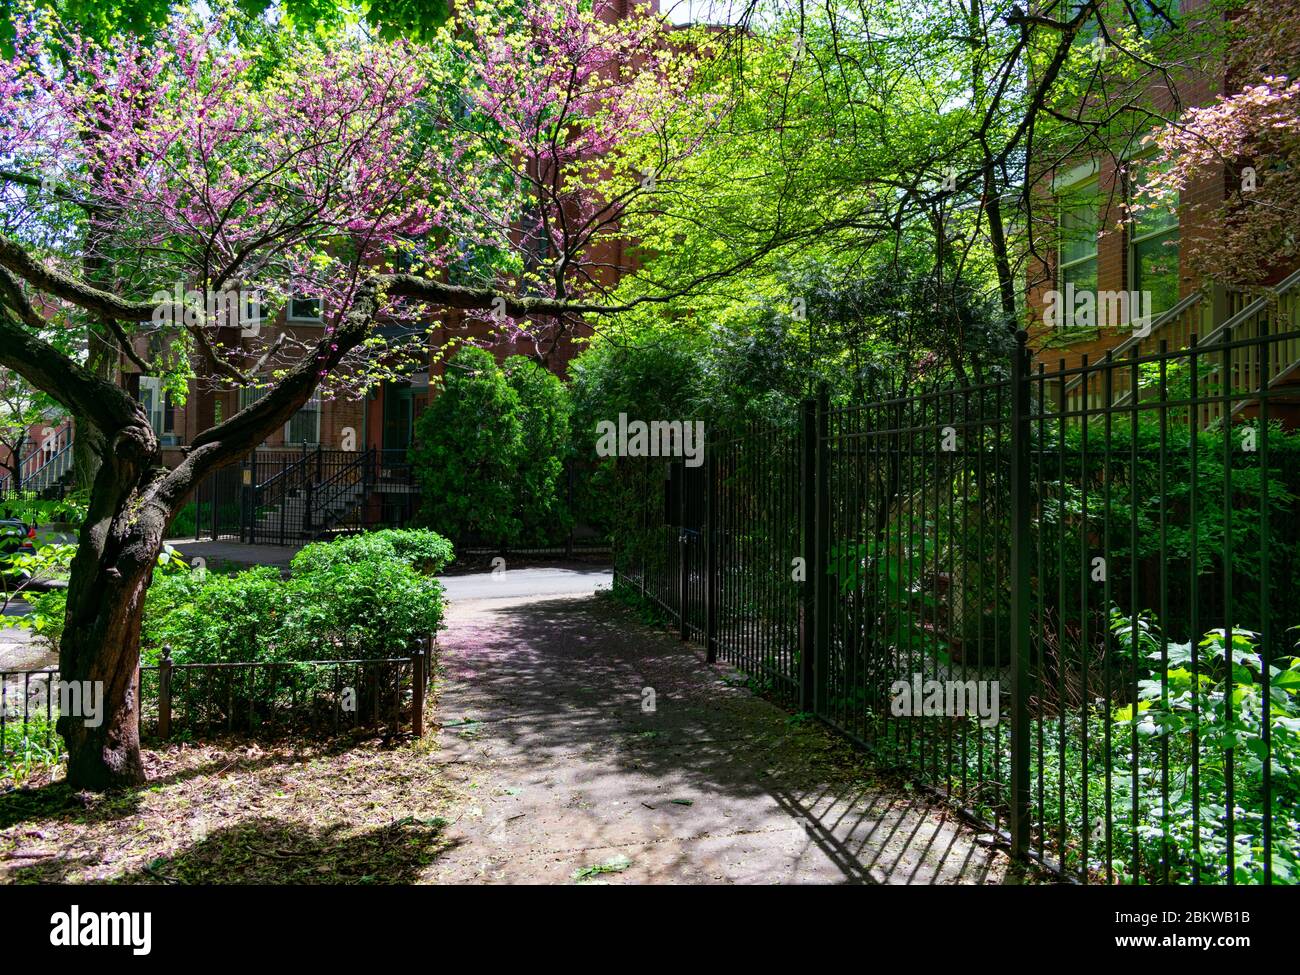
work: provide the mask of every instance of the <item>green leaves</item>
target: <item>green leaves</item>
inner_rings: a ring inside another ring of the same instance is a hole
[[[601,863],[582,867],[575,871],[572,875],[574,882],[581,882],[595,878],[603,874],[623,872],[631,866],[631,860],[624,855],[618,854]]]
[[[410,455],[423,495],[421,514],[425,522],[447,536],[493,544],[546,541],[567,531],[567,513],[559,494],[564,456],[568,450],[570,405],[567,393],[556,376],[520,356],[511,357],[500,368],[490,352],[466,345],[449,361],[443,389],[416,422],[416,444]]]
[[[163,645],[171,645],[176,662],[342,659],[401,656],[440,625],[443,609],[441,585],[431,576],[451,559],[450,543],[433,532],[395,530],[351,536],[305,547],[294,559],[287,580],[273,567],[258,567],[231,575],[189,573],[156,576],[147,596],[142,642],[149,658],[156,658]]]

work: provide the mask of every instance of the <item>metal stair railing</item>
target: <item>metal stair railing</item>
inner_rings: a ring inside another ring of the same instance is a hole
[[[74,455],[73,446],[74,440],[70,438],[68,442],[32,471],[24,476],[21,489],[25,491],[40,492],[57,484],[73,467]]]
[[[1172,347],[1186,345],[1196,330],[1190,319],[1203,310],[1199,307],[1205,298],[1202,291],[1194,291],[1154,318],[1148,330],[1143,334],[1133,333],[1108,351],[1109,361],[1114,362],[1134,348],[1141,354],[1143,343],[1150,341],[1157,342],[1162,338],[1170,338]],[[1088,394],[1087,381],[1093,378],[1093,370],[1086,370],[1067,381],[1065,385],[1065,394],[1068,408],[1073,411],[1085,405],[1077,399]],[[1113,405],[1118,405],[1129,390],[1117,391],[1112,388]],[[1117,373],[1114,378],[1126,381],[1126,375],[1122,376]]]
[[[1223,381],[1227,390],[1259,390],[1266,374],[1270,388],[1300,374],[1300,335],[1286,334],[1300,330],[1300,269],[1249,300],[1240,291],[1229,297],[1246,303],[1197,340],[1197,354],[1205,369],[1203,378],[1209,379],[1223,371],[1223,358],[1208,355],[1209,351],[1227,346],[1228,375]],[[1204,293],[1197,291],[1185,297],[1154,320],[1147,334],[1130,336],[1108,351],[1106,358],[1065,382],[1066,406],[1071,412],[1083,407],[1083,398],[1099,392],[1089,386],[1109,369],[1111,376],[1111,397],[1107,407],[1122,407],[1131,403],[1135,391],[1129,388],[1130,370],[1112,368],[1119,361],[1148,351],[1142,344],[1166,339],[1171,349],[1187,350],[1197,330],[1190,319],[1203,310]],[[1209,424],[1223,417],[1223,405],[1211,403],[1202,407],[1201,424]],[[1254,342],[1268,333],[1286,336],[1280,341]],[[1248,400],[1233,401],[1230,411],[1235,414],[1248,405]],[[1188,361],[1190,355],[1180,355],[1169,361]]]
[[[1296,270],[1274,286],[1261,289],[1262,293],[1249,300],[1197,343],[1197,356],[1205,370],[1200,377],[1202,381],[1210,381],[1217,375],[1229,400],[1234,389],[1257,392],[1274,386],[1300,371],[1300,302],[1300,270]],[[1225,402],[1213,401],[1200,407],[1200,423],[1203,428],[1223,419]],[[1247,398],[1231,402],[1229,415],[1234,415],[1251,403]],[[1231,298],[1242,301],[1248,296],[1238,291]],[[1126,405],[1127,395],[1116,399],[1115,405]],[[1173,361],[1188,361],[1191,355],[1179,355]],[[1225,359],[1228,375],[1222,376]],[[1271,336],[1281,336],[1280,340],[1267,339]]]
[[[308,494],[304,511],[303,530],[312,532],[314,537],[333,527],[367,501],[367,485],[373,481],[374,459],[374,448],[368,448],[358,453],[356,458],[336,470],[323,480],[309,484],[307,488]]]

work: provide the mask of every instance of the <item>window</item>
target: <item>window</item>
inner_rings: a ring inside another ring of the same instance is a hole
[[[315,322],[321,320],[321,302],[319,298],[301,296],[297,296],[290,299],[287,314],[288,319],[294,321],[310,321]]]
[[[155,434],[164,445],[174,444],[174,412],[169,401],[169,395],[162,389],[162,382],[158,377],[140,376],[139,400],[149,418],[151,426]]]
[[[304,444],[315,445],[320,443],[320,427],[321,401],[319,392],[315,392],[312,396],[290,419],[284,428],[284,443],[298,445]],[[243,410],[265,396],[270,388],[243,387],[239,391],[239,409]]]
[[[1129,270],[1130,290],[1138,292],[1146,306],[1146,293],[1150,293],[1149,308],[1150,314],[1158,314],[1175,305],[1179,297],[1179,233],[1177,203],[1151,208],[1152,199],[1136,191],[1151,171],[1151,162],[1139,162],[1132,165],[1129,197],[1131,205],[1137,208],[1129,221]]]
[[[285,444],[320,444],[320,425],[321,403],[319,393],[313,393],[312,397],[291,417],[285,428]]]
[[[1092,334],[1094,322],[1085,323],[1084,327],[1076,326],[1074,305],[1065,296],[1082,292],[1096,292],[1098,281],[1098,243],[1100,199],[1097,181],[1090,180],[1063,190],[1058,194],[1058,262],[1057,287],[1063,303],[1060,327],[1069,331],[1066,337],[1073,339],[1084,337],[1084,333]]]

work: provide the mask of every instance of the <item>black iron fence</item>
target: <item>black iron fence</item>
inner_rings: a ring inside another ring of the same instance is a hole
[[[329,450],[314,445],[301,448],[257,451],[241,464],[217,470],[199,482],[194,495],[194,534],[199,538],[294,546],[329,533],[380,527],[403,527],[411,521],[418,507],[419,494],[405,450],[381,450],[374,448],[358,451]],[[188,532],[188,522],[173,529]]]
[[[255,543],[295,546],[330,534],[378,528],[400,528],[414,523],[421,503],[420,490],[405,449],[347,451],[310,447],[258,451],[241,464],[217,470],[198,483],[192,500],[193,515],[178,516],[172,527],[173,536]],[[574,482],[579,475],[577,465],[566,461],[565,513],[557,513],[555,525],[533,525],[528,540],[504,545],[491,539],[471,536],[453,539],[462,565],[498,555],[521,557],[576,556],[609,553],[610,545],[607,533],[570,516],[578,503],[574,497]]]
[[[782,701],[818,716],[892,766],[902,767],[1002,835],[1016,857],[1032,859],[1070,879],[1106,883],[1300,882],[1300,664],[1296,661],[1300,562],[1300,386],[1287,358],[1300,332],[1247,338],[1172,351],[1164,347],[1070,367],[1031,367],[1023,343],[1009,373],[982,384],[875,388],[860,405],[810,401],[786,425],[711,438],[703,468],[620,460],[628,527],[615,538],[616,578],[658,604],[709,656],[733,663]]]
[[[383,457],[373,448],[361,451],[328,450],[317,447],[295,452],[255,452],[246,463],[246,491],[243,497],[243,537],[245,541],[286,545],[313,538],[326,530],[359,528],[366,524],[371,491],[381,472]]]
[[[432,679],[433,640],[429,640],[405,657],[337,660],[174,663],[167,652],[157,663],[140,667],[138,694],[141,738],[151,740],[210,736],[216,733],[233,732],[270,736],[290,734],[335,734],[360,728],[424,736],[424,704]],[[46,762],[57,760],[63,748],[55,725],[61,711],[96,720],[90,710],[93,692],[63,685],[56,667],[39,670],[0,672],[0,756]]]

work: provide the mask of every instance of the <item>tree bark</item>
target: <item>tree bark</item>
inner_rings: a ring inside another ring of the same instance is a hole
[[[104,711],[95,727],[81,716],[62,715],[56,725],[68,748],[67,781],[73,788],[99,790],[143,784],[146,778],[140,751],[139,730],[139,649],[143,601],[151,575],[150,571],[125,573],[113,560],[103,560],[81,573],[85,592],[77,608],[87,619],[65,631],[60,651],[60,679],[98,687]]]
[[[90,503],[71,568],[64,633],[60,647],[60,679],[80,685],[82,700],[92,687],[103,707],[95,722],[86,715],[63,714],[56,725],[68,748],[67,782],[74,787],[98,790],[142,784],[146,778],[139,746],[139,652],[144,600],[174,505],[160,499],[152,488],[163,476],[159,445],[141,411],[138,422],[120,430],[100,459]]]

